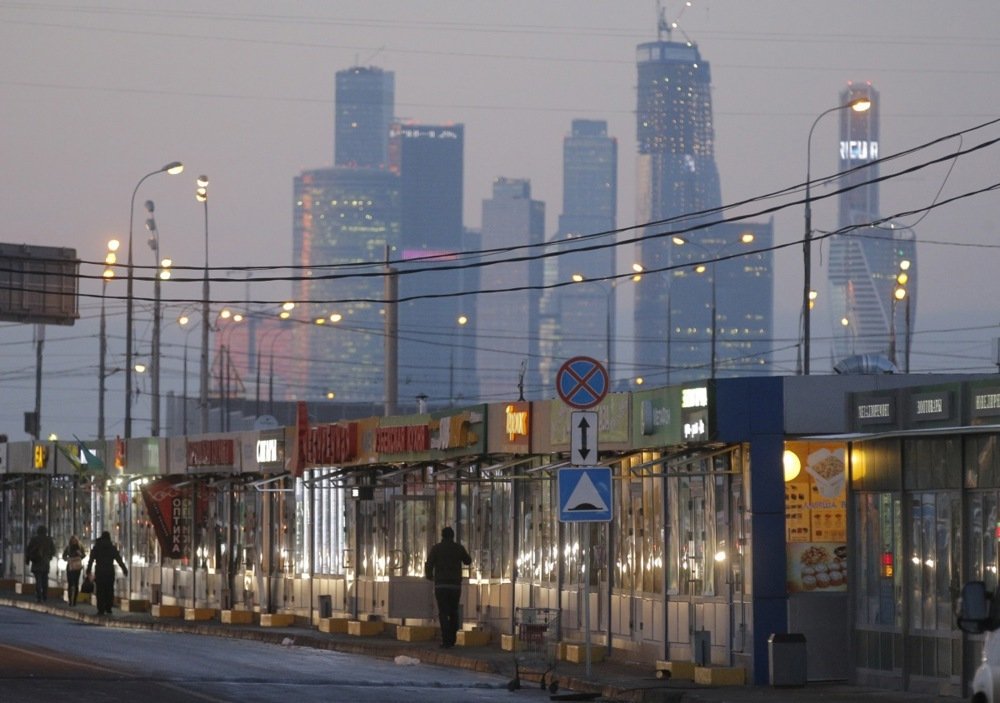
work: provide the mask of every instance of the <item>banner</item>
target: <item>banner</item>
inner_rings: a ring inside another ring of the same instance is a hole
[[[145,506],[164,557],[175,559],[185,559],[191,555],[192,538],[191,491],[194,484],[188,483],[182,486],[177,485],[184,477],[175,477],[154,480],[143,486],[141,492]],[[203,527],[207,513],[209,497],[213,489],[202,485],[198,495],[196,524]]]

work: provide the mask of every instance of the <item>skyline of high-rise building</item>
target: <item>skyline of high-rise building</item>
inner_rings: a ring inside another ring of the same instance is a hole
[[[855,355],[880,354],[891,358],[893,346],[902,351],[902,344],[894,344],[896,334],[908,336],[914,322],[917,288],[915,235],[912,229],[892,223],[884,223],[872,228],[868,223],[880,220],[879,184],[872,182],[879,177],[879,155],[881,102],[879,94],[870,83],[851,83],[839,93],[840,105],[847,105],[860,98],[871,100],[869,109],[862,112],[846,109],[840,111],[838,173],[845,173],[837,182],[837,188],[851,188],[838,196],[838,228],[846,231],[831,238],[827,273],[829,288],[829,310],[832,333],[831,366]],[[893,296],[902,261],[908,261],[906,293],[903,307],[898,306]],[[903,354],[898,354],[889,361],[900,362]]]
[[[377,67],[354,66],[335,73],[334,166],[358,168],[385,169],[389,166],[389,141],[390,127],[394,120],[394,73]]]
[[[574,356],[587,355],[607,362],[615,357],[609,351],[615,344],[616,282],[609,278],[616,273],[616,248],[609,247],[577,253],[565,253],[553,259],[547,284],[573,280],[574,274],[582,278],[580,284],[546,289],[542,297],[543,320],[541,376],[545,389],[553,387],[555,373],[563,362]],[[617,221],[618,169],[618,139],[608,136],[606,120],[573,119],[570,134],[563,139],[563,179],[562,210],[558,219],[558,229],[551,241],[562,251],[569,251],[563,245],[581,237],[615,230]],[[614,242],[614,234],[594,243],[607,245]]]
[[[476,298],[476,368],[479,379],[479,396],[481,400],[513,399],[524,393],[525,398],[538,396],[541,388],[539,343],[541,287],[543,283],[542,262],[538,257],[528,261],[505,261],[506,255],[503,250],[515,247],[536,246],[544,243],[545,203],[532,199],[530,180],[499,177],[494,181],[492,197],[482,202],[482,248],[500,253],[481,256],[482,261],[495,262],[481,268],[480,294]]]
[[[472,309],[474,296],[455,295],[463,290],[474,291],[478,286],[478,268],[452,269],[461,253],[469,249],[463,224],[464,126],[459,124],[433,124],[406,122],[393,125],[390,137],[390,169],[400,173],[401,218],[401,250],[396,267],[400,272],[398,318],[399,397],[405,401],[421,396],[426,397],[429,407],[448,405],[474,397],[475,377],[475,320]]]
[[[772,225],[707,225],[721,218],[721,186],[715,158],[710,66],[693,42],[671,42],[669,26],[661,18],[658,40],[637,45],[637,222],[648,223],[635,247],[637,262],[645,272],[635,288],[634,315],[634,374],[654,383],[668,383],[745,372],[744,359],[770,357],[773,323],[773,267],[770,254],[740,257],[744,231],[754,231],[758,239],[772,239]],[[762,247],[759,240],[748,247],[748,252]],[[699,276],[694,269],[701,264],[708,264]]]

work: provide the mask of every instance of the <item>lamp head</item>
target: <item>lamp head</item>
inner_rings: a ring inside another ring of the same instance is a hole
[[[870,98],[866,96],[863,96],[856,98],[849,103],[849,107],[856,112],[866,112],[871,108],[872,102]]]
[[[179,161],[175,161],[167,164],[161,168],[161,171],[168,173],[170,175],[176,175],[182,173],[184,168],[183,164]]]

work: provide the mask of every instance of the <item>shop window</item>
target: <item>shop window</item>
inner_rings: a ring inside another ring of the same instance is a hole
[[[910,625],[912,629],[951,631],[953,627],[954,602],[960,592],[961,524],[958,494],[925,492],[909,495],[911,556],[907,569],[909,576],[907,585],[910,595]]]
[[[902,540],[900,528],[900,497],[892,493],[861,493],[856,496],[856,532],[852,552],[856,557],[855,575],[857,586],[855,593],[856,623],[863,626],[882,626],[896,628],[901,627],[902,599],[902,564],[900,560]]]
[[[970,493],[968,497],[968,520],[970,580],[981,580],[985,582],[987,590],[995,592],[998,587],[998,542],[1000,542],[1000,493],[993,491]]]

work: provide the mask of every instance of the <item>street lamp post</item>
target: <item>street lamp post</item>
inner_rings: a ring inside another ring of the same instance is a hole
[[[804,375],[810,375],[810,344],[811,334],[810,325],[811,255],[811,140],[816,126],[824,116],[833,112],[849,109],[859,112],[866,112],[871,106],[871,100],[863,95],[845,104],[833,107],[819,114],[813,122],[808,134],[807,143],[807,163],[805,187],[803,252],[804,260],[804,278],[802,304],[803,361],[802,370]]]
[[[199,404],[201,416],[201,433],[208,433],[208,379],[209,333],[210,329],[209,312],[210,291],[209,274],[208,217],[208,193],[207,188],[209,181],[207,176],[201,174],[196,181],[196,201],[203,203],[204,221],[204,240],[205,244],[202,301],[202,328],[199,391]]]
[[[672,237],[673,244],[680,246],[691,244],[699,249],[709,257],[711,289],[710,302],[710,316],[711,321],[710,334],[710,376],[713,380],[716,376],[716,366],[717,311],[716,298],[716,272],[717,260],[729,246],[737,244],[751,244],[755,238],[754,233],[748,230],[743,232],[737,242],[727,243],[713,250],[699,243],[690,241],[678,235]],[[696,272],[703,273],[709,268],[703,263],[696,266]]]
[[[905,317],[906,331],[904,339],[904,372],[909,373],[910,320],[909,309],[909,292],[907,286],[909,279],[909,269],[911,264],[909,260],[902,260],[899,264],[899,270],[896,276],[891,305],[890,331],[889,357],[893,365],[897,365],[897,332],[896,327],[897,303],[905,301]]]
[[[601,285],[601,281],[593,280],[587,280],[581,273],[573,273],[571,279],[576,283],[588,283],[596,286],[605,294],[606,298],[605,335],[606,364],[609,382],[613,383],[614,377],[612,373],[612,356],[613,304],[614,282],[612,281],[608,287]]]
[[[154,215],[155,206],[153,200],[147,200],[145,206],[149,216],[146,221],[146,227],[150,234],[149,244],[154,253],[157,267],[154,285],[154,303],[153,334],[151,360],[151,400],[152,404],[151,421],[151,436],[156,437],[160,435],[161,425],[161,398],[160,391],[161,369],[162,314],[161,299],[161,282],[170,278],[171,259],[160,259],[160,249],[159,234]]]
[[[137,183],[131,195],[129,221],[129,243],[127,261],[126,320],[126,353],[125,406],[124,435],[126,439],[131,437],[132,411],[132,400],[133,328],[134,324],[133,313],[133,281],[134,277],[133,256],[133,233],[135,198],[138,191],[143,182],[152,176],[162,173],[173,175],[183,172],[183,164],[179,162],[171,162],[158,169],[143,176]]]
[[[114,265],[117,261],[117,253],[120,243],[117,239],[111,239],[107,244],[107,250],[105,260],[105,266],[102,276],[99,346],[100,363],[99,368],[99,395],[98,418],[98,440],[105,440],[105,386],[107,375],[106,367],[107,351],[107,340],[105,303],[107,282],[114,277]]]
[[[666,372],[666,385],[670,386],[671,367],[672,306],[671,293],[671,281],[668,272],[662,271],[658,271],[665,281],[667,293],[666,306],[666,356],[665,360]],[[648,274],[641,263],[637,262],[632,264],[633,274],[631,280],[637,283],[641,281],[643,276]],[[640,376],[637,382],[640,386],[643,380]]]

